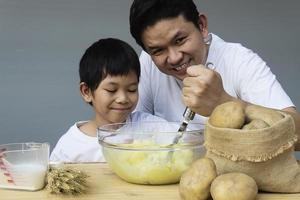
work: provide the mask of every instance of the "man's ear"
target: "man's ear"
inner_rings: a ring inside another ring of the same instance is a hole
[[[199,16],[199,28],[202,35],[203,39],[208,37],[209,32],[208,29],[208,23],[207,18],[205,14],[200,13]]]
[[[92,93],[90,89],[85,82],[81,82],[80,84],[80,88],[78,89],[80,89],[80,93],[82,97],[84,100],[85,101],[88,103],[92,102]]]

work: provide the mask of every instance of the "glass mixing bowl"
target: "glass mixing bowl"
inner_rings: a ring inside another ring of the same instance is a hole
[[[179,134],[178,129],[181,122],[138,122],[136,123],[125,123],[109,124],[98,128],[97,133],[98,140],[102,148],[104,156],[111,169],[121,178],[130,183],[158,185],[159,184],[170,184],[179,182],[182,173],[191,165],[193,161],[204,156],[205,153],[203,132],[204,124],[190,123],[186,132],[184,132],[182,137],[177,144],[172,145],[173,139]]]

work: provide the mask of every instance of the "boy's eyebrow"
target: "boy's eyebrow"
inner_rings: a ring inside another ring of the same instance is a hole
[[[113,82],[109,82],[106,84],[115,85],[119,85],[121,84],[111,81]],[[139,84],[138,81],[134,81],[136,82],[129,83],[128,85],[138,85]]]

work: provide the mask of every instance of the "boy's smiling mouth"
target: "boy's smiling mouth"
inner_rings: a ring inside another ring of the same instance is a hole
[[[119,108],[111,108],[112,110],[121,111],[126,111],[131,109],[131,107],[121,107]]]

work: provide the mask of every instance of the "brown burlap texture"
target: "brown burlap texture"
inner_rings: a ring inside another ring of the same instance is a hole
[[[257,183],[259,190],[271,192],[290,193],[300,192],[300,169],[294,156],[294,144],[297,140],[295,133],[295,127],[294,122],[291,116],[284,113],[280,112],[285,117],[268,128],[253,130],[247,130],[223,128],[218,128],[211,125],[208,120],[205,129],[205,144],[207,151],[206,156],[214,160],[219,175],[220,174],[231,172],[242,172],[254,178]]]

